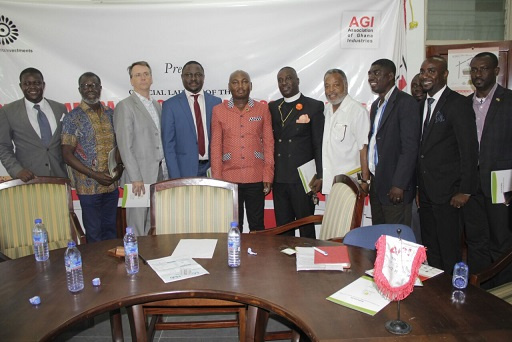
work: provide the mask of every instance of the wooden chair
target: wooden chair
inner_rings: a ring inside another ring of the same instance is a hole
[[[470,283],[478,287],[483,283],[493,278],[506,268],[512,264],[512,249],[507,252],[501,257],[484,270],[477,274],[470,274]],[[489,290],[487,291],[511,304],[512,304],[512,281],[507,283],[503,284]]]
[[[214,179],[202,178],[183,178],[164,181],[150,185],[151,223],[150,235],[163,234],[219,232],[227,234],[231,221],[238,221],[238,196],[236,184]],[[193,329],[238,327],[240,340],[244,342],[246,331],[246,317],[247,305],[224,300],[195,298],[185,298],[147,303],[143,305],[144,321],[146,328],[148,341],[153,339],[155,330]],[[204,321],[164,322],[163,315],[199,315],[217,314],[236,314],[236,319],[224,319]],[[148,324],[148,315],[152,316]]]
[[[85,235],[74,212],[69,179],[53,177],[38,177],[26,183],[18,179],[0,183],[0,206],[1,210],[0,221],[0,252],[8,258],[13,259],[28,255],[33,254],[32,231],[35,218],[41,218],[48,231],[49,245],[50,250],[66,247],[69,240],[73,240],[78,244],[86,243]]]
[[[275,228],[267,229],[260,231],[254,231],[250,234],[262,234],[275,235],[296,229],[306,224],[314,223],[322,225],[319,238],[322,240],[328,240],[342,242],[346,233],[355,228],[361,225],[365,194],[357,182],[352,178],[346,175],[342,174],[334,177],[333,185],[329,195],[324,215],[312,215]],[[265,341],[289,339],[293,341],[299,341],[300,337],[299,333],[293,329],[289,331],[267,332],[265,335]],[[259,325],[256,330],[266,326],[266,321],[274,315],[259,309],[256,315],[259,322],[264,322]]]
[[[299,228],[304,225],[312,223],[318,224],[322,224],[319,237],[321,240],[342,241],[344,236],[348,231],[361,225],[365,194],[357,182],[351,177],[342,174],[335,176],[333,184],[325,210],[324,215],[312,215],[275,228],[267,229],[260,231],[253,231],[252,234],[260,234],[275,235]]]

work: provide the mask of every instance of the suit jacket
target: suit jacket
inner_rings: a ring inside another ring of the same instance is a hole
[[[31,124],[28,117],[24,97],[5,106],[0,109],[0,161],[11,177],[16,178],[17,174],[23,169],[28,169],[37,176],[48,176],[67,177],[67,174],[61,151],[61,132],[62,126],[61,119],[67,112],[65,105],[51,100],[46,99],[50,105],[55,116],[57,127],[52,137],[49,147],[44,145]],[[13,142],[16,147],[14,152]]]
[[[477,185],[477,170],[478,144],[474,111],[465,97],[453,91],[447,87],[433,109],[431,119],[423,135],[420,147],[418,169],[420,180],[420,186],[435,204],[445,204],[450,201],[451,197],[457,193],[475,194]],[[419,106],[422,114],[426,100]]]
[[[134,92],[131,95],[117,104],[114,113],[114,127],[118,146],[121,157],[125,167],[121,184],[130,183],[134,181],[142,181],[147,184],[155,183],[157,181],[159,169],[159,164],[161,160],[160,150],[160,133],[150,114],[144,105]],[[161,117],[161,106],[156,100],[152,100],[160,120]]]
[[[378,157],[378,163],[375,170],[375,183],[371,185],[376,187],[377,195],[381,204],[391,205],[388,196],[389,190],[394,186],[404,190],[404,203],[410,203],[415,195],[415,185],[416,181],[415,172],[421,131],[418,102],[411,96],[395,88],[391,94],[380,120],[376,135],[376,142]],[[373,134],[373,130],[379,99],[372,103],[370,114],[371,125],[369,141]]]
[[[479,174],[481,187],[483,192],[486,197],[491,197],[491,171],[508,169],[512,169],[512,91],[503,87],[498,85],[496,89],[486,116],[483,129],[480,143],[479,164]],[[473,94],[468,97],[471,104],[473,100]]]
[[[275,164],[274,177],[274,182],[283,183],[301,183],[297,168],[315,158],[317,175],[320,179],[322,176],[322,142],[325,118],[323,113],[324,109],[324,104],[320,101],[301,95],[299,99],[288,105],[291,109],[287,110],[281,109],[283,116],[282,118],[278,107],[285,100],[282,98],[269,103],[269,108],[272,118],[272,125],[275,143],[274,148],[274,160]],[[310,123],[296,123],[300,116],[305,114],[309,115]],[[290,114],[283,126],[282,119],[285,119],[289,112]],[[296,108],[298,104],[302,105],[301,109]],[[285,102],[282,107],[286,107]]]
[[[170,178],[192,177],[196,177],[198,173],[198,155],[199,157],[196,127],[193,116],[185,91],[168,99],[163,103],[162,116],[162,138],[164,153]],[[203,92],[205,100],[206,120],[206,125],[208,137],[208,141],[211,141],[211,124],[212,110],[214,106],[221,103],[221,99],[205,92]]]

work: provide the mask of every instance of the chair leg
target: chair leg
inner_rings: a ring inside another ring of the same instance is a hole
[[[265,333],[269,316],[269,312],[260,308],[252,306],[248,306],[247,312],[246,337],[246,342],[261,342],[265,340]]]
[[[123,332],[122,327],[122,321],[120,309],[116,309],[109,312],[110,320],[112,340],[112,341],[119,342],[123,342],[124,340]]]
[[[247,320],[246,315],[247,309],[244,307],[239,309],[237,315],[238,319],[238,323],[239,341],[242,342],[246,342],[246,322]]]
[[[147,342],[146,325],[144,318],[144,313],[142,305],[136,305],[129,307],[127,307],[127,311],[130,324],[130,328],[133,341],[142,342]]]
[[[163,316],[161,315],[156,315],[156,314],[151,316],[151,319],[147,329],[147,333],[148,341],[153,341],[155,333],[155,326],[157,323],[161,323],[163,320]],[[146,323],[146,315],[144,314],[144,319]]]

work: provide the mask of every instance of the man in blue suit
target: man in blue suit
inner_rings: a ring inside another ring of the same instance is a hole
[[[202,177],[206,176],[206,172],[210,166],[209,155],[209,142],[211,134],[211,123],[212,109],[215,105],[220,104],[222,100],[203,91],[204,77],[204,70],[201,64],[195,61],[189,61],[184,65],[181,77],[185,90],[167,100],[163,103],[162,116],[162,139],[164,154],[168,170],[169,178],[194,177],[198,176]]]

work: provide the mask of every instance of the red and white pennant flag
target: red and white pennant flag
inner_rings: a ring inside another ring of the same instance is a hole
[[[386,297],[391,300],[401,300],[407,297],[412,292],[421,264],[426,260],[426,251],[424,246],[404,240],[386,235],[382,235],[376,242],[377,255],[375,263],[374,274],[374,280],[380,292]]]

